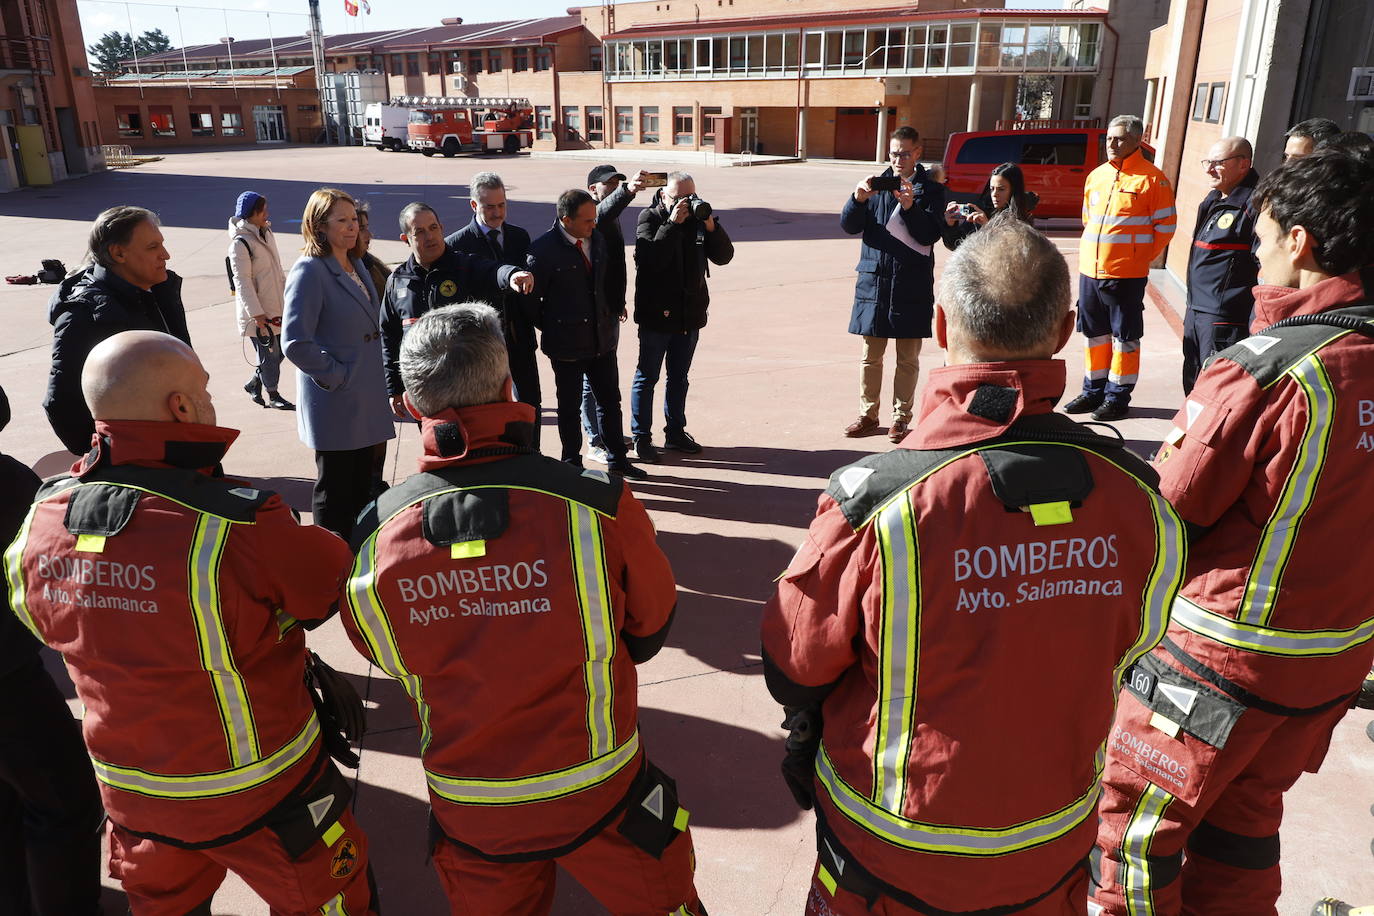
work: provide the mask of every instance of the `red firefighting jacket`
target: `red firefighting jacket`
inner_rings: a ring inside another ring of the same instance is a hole
[[[350,560],[347,544],[323,529],[299,525],[279,496],[214,473],[238,431],[205,425],[163,422],[97,421],[97,447],[73,467],[72,474],[45,483],[5,559],[13,612],[45,643],[62,654],[86,712],[82,726],[107,811],[116,824],[193,844],[223,837],[263,816],[306,778],[319,752],[320,729],[303,681],[306,642],[299,621],[319,622],[330,615]]]
[[[1297,709],[1318,706],[1353,692],[1370,668],[1374,617],[1362,578],[1374,562],[1374,544],[1369,537],[1369,508],[1374,502],[1374,340],[1326,323],[1265,331],[1272,323],[1291,316],[1341,314],[1364,321],[1374,320],[1374,269],[1367,269],[1363,286],[1359,272],[1328,279],[1304,290],[1255,286],[1254,335],[1220,354],[1201,375],[1157,460],[1162,490],[1186,521],[1206,531],[1192,548],[1186,583],[1173,609],[1169,639],[1220,676],[1268,701]]]
[[[345,627],[358,650],[403,684],[416,705],[424,767],[434,814],[446,836],[488,856],[537,855],[571,845],[621,803],[641,766],[635,664],[651,657],[662,645],[675,605],[676,587],[646,511],[620,479],[527,452],[533,408],[517,403],[496,403],[453,411],[424,421],[421,472],[385,493],[354,535],[357,557],[346,593]]]
[[[818,814],[851,857],[878,878],[941,909],[960,911],[1015,904],[1045,893],[1085,858],[1093,842],[1104,745],[1124,671],[1162,637],[1168,608],[1182,577],[1185,550],[1182,524],[1156,489],[1149,465],[1051,411],[1065,387],[1065,367],[1059,360],[953,366],[932,372],[915,431],[899,448],[836,471],[802,545],[764,611],[764,667],[774,697],[786,705],[808,705],[823,696],[823,737],[816,763]]]

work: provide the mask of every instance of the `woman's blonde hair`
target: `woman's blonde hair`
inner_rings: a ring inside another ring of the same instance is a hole
[[[340,189],[326,187],[315,190],[308,201],[302,216],[301,230],[304,241],[303,252],[306,256],[319,257],[327,256],[332,253],[324,234],[329,214],[334,205],[341,201],[357,206],[355,200],[346,192]]]

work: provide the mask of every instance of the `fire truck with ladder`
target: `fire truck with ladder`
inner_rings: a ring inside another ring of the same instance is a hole
[[[392,104],[410,108],[408,128],[408,146],[428,156],[440,153],[448,158],[465,151],[515,153],[532,145],[534,136],[533,108],[527,98],[493,97],[452,97],[408,96],[394,99]]]

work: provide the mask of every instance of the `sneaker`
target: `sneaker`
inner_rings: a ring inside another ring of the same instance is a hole
[[[649,476],[645,470],[629,462],[627,458],[622,457],[611,461],[608,465],[608,470],[612,473],[628,479],[639,480],[645,480]]]
[[[1071,414],[1088,413],[1101,407],[1105,398],[1105,394],[1100,392],[1082,392],[1063,407],[1065,412]]]
[[[1343,901],[1328,897],[1318,901],[1311,912],[1311,916],[1349,916],[1352,912],[1353,907]]]
[[[285,399],[278,392],[268,391],[266,407],[279,410],[292,411],[296,409],[295,405]]]
[[[649,436],[640,436],[633,439],[632,454],[638,462],[655,464],[659,463],[661,457],[659,451],[653,444]]]
[[[600,464],[609,466],[612,462],[612,458],[608,451],[604,448],[599,446],[589,446],[586,457],[589,460]]]
[[[682,430],[677,432],[668,433],[665,435],[664,448],[682,452],[689,454],[699,454],[703,449],[688,432]]]
[[[263,407],[267,406],[262,395],[262,388],[260,379],[256,375],[242,387],[249,395],[251,400]]]
[[[1092,419],[1101,422],[1111,422],[1125,419],[1129,413],[1129,404],[1121,401],[1106,400],[1102,405],[1092,412]]]

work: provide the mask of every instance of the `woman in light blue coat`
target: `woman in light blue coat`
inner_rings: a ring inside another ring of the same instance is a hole
[[[379,320],[380,299],[362,262],[349,255],[359,236],[356,204],[345,191],[323,187],[312,194],[302,218],[303,252],[287,277],[282,333],[286,355],[298,369],[298,429],[302,441],[316,452],[317,478],[312,497],[313,522],[348,539],[358,514],[373,496],[375,466],[395,432],[385,384]]]

